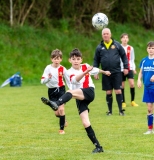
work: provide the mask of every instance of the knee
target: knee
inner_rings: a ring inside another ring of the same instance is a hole
[[[59,110],[55,111],[55,116],[57,117],[65,115],[64,106],[65,105],[61,105],[58,109]]]
[[[108,95],[111,95],[112,94],[112,90],[110,90],[106,91],[107,96]]]
[[[132,84],[134,83],[130,84],[130,88],[134,88],[134,84]]]
[[[88,121],[82,121],[82,123],[85,129],[86,128],[90,126],[90,122]]]
[[[72,90],[67,90],[66,92],[72,93]]]
[[[116,95],[117,94],[121,94],[121,90],[115,90]]]

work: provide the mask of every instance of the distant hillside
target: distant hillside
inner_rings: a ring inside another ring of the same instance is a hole
[[[70,66],[68,59],[68,55],[70,51],[74,48],[79,48],[83,54],[84,62],[91,64],[93,63],[93,57],[95,50],[96,46],[100,43],[101,39],[101,31],[95,31],[97,30],[90,31],[85,34],[80,34],[73,30],[59,30],[54,28],[48,29],[36,29],[31,27],[11,28],[5,25],[0,24],[0,65],[1,63],[0,72],[0,84],[6,79],[18,71],[20,71],[22,75],[24,84],[40,84],[40,78],[46,65],[50,63],[50,52],[54,49],[58,48],[58,49],[62,50],[63,54],[63,60],[62,64],[67,67],[66,68]],[[136,55],[136,64],[138,68],[140,60],[147,55],[146,50],[146,46],[147,42],[154,39],[154,32],[145,30],[139,26],[135,26],[132,24],[117,24],[110,22],[109,27],[112,32],[112,37],[120,42],[120,35],[124,32],[128,33],[130,37],[130,44],[134,47]]]

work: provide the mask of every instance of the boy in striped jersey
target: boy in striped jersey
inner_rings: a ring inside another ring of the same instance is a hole
[[[67,79],[66,68],[60,64],[62,60],[62,52],[58,49],[54,50],[53,50],[51,54],[51,64],[47,65],[42,76],[41,80],[41,84],[46,84],[46,85],[48,88],[48,95],[49,99],[53,101],[57,101],[64,93],[65,95],[65,84],[63,78],[64,77],[67,82]],[[59,117],[59,123],[60,127],[59,134],[65,134],[64,129],[64,128],[67,124],[66,120],[65,122],[65,117],[64,104],[62,104],[55,113],[56,116]]]
[[[78,49],[74,49],[70,54],[69,61],[72,65],[72,66],[68,71],[67,73],[70,81],[70,87],[69,85],[70,90],[67,91],[63,96],[58,99],[60,100],[53,102],[54,101],[50,101],[43,97],[41,98],[42,102],[50,106],[53,110],[57,110],[59,107],[61,105],[67,102],[72,98],[74,98],[76,99],[76,103],[79,114],[82,121],[82,123],[86,131],[89,138],[95,146],[96,148],[91,152],[94,153],[98,153],[103,152],[103,149],[96,137],[95,134],[95,133],[90,123],[89,116],[88,111],[89,113],[89,109],[88,106],[94,99],[95,94],[94,91],[95,86],[94,85],[90,75],[99,74],[97,73],[102,73],[107,75],[110,76],[110,72],[108,71],[104,71],[97,68],[95,68],[87,64],[81,64],[82,62],[82,54]]]
[[[129,37],[127,33],[123,33],[121,36],[121,42],[122,42],[121,44],[125,51],[128,61],[128,74],[126,75],[124,75],[123,70],[123,64],[121,60],[121,64],[122,78],[122,94],[123,100],[122,107],[125,108],[126,106],[125,98],[125,94],[124,90],[126,78],[128,79],[129,84],[130,88],[131,102],[131,106],[136,107],[139,105],[134,101],[135,99],[135,89],[134,78],[134,74],[136,74],[135,56],[134,49],[132,46],[128,45],[129,39]]]

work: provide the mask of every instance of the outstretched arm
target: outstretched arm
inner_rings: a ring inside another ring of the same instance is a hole
[[[90,66],[86,69],[88,70],[86,70],[80,74],[78,75],[76,75],[76,81],[78,82],[88,73],[93,69],[93,66]]]
[[[106,74],[104,75],[110,76],[111,75],[110,71],[99,70],[99,73]]]
[[[141,89],[142,83],[141,81],[142,77],[142,69],[140,69],[140,71],[138,75],[137,85],[139,89],[140,87]]]

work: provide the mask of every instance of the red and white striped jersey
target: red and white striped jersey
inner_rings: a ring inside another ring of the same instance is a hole
[[[69,79],[70,83],[69,87],[71,90],[80,88],[84,88],[93,87],[95,88],[95,86],[92,80],[91,75],[94,75],[99,73],[99,69],[94,67],[91,71],[87,74],[78,82],[76,80],[76,75],[78,75],[85,71],[90,65],[88,64],[81,64],[81,66],[80,70],[77,70],[72,67],[67,71],[67,72]]]
[[[54,67],[50,64],[51,65],[47,65],[45,69],[41,78],[41,84],[47,84],[45,85],[49,88],[53,88],[60,87],[65,85],[64,79],[63,79],[64,77],[66,81],[68,81],[67,72],[66,68],[64,66],[60,65],[60,66],[56,68]],[[53,77],[49,78],[49,74],[53,75],[51,76]]]
[[[134,48],[132,46],[128,45],[126,46],[122,46],[124,49],[128,60],[128,64],[129,70],[135,70],[136,68],[135,61],[135,57]],[[123,64],[121,60],[121,71],[123,71]]]

